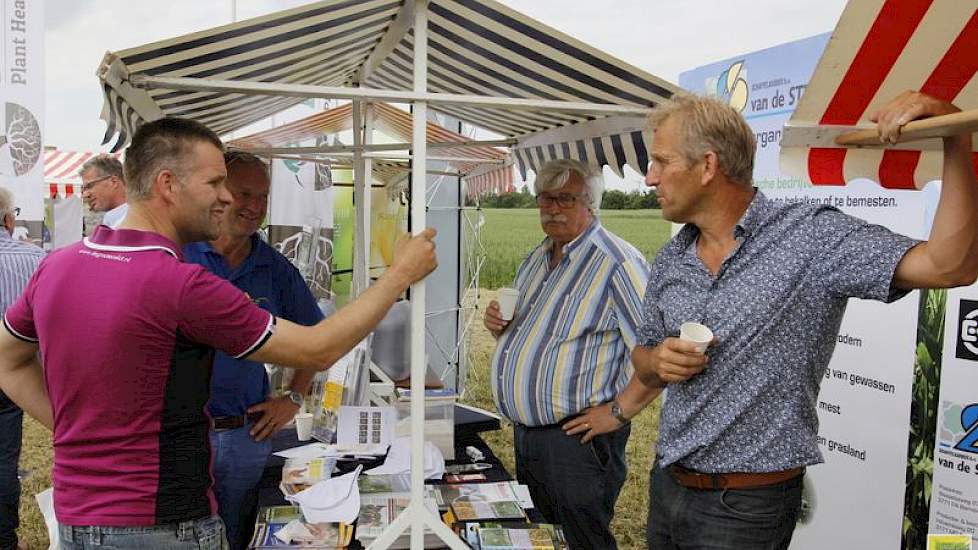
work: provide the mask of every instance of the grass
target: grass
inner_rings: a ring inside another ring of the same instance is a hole
[[[480,277],[480,286],[489,289],[511,286],[516,269],[526,256],[544,237],[539,221],[537,209],[485,209],[485,224],[482,229],[481,238],[487,253],[486,261]],[[601,212],[600,220],[606,228],[634,245],[649,259],[670,236],[669,224],[661,219],[661,210],[606,210]]]
[[[654,454],[653,450],[658,432],[659,404],[658,400],[633,420],[632,432],[626,451],[629,467],[628,475],[618,501],[612,527],[621,549],[645,548],[644,533],[648,503],[648,474]],[[488,209],[484,211],[486,222],[482,230],[482,239],[487,252],[487,261],[483,270],[481,282],[480,311],[495,297],[495,288],[511,284],[516,268],[529,251],[543,239],[536,209],[514,210]],[[23,484],[21,503],[21,526],[18,533],[24,548],[41,549],[49,547],[46,528],[33,496],[51,486],[50,474],[53,458],[50,433],[31,418],[25,417],[23,449],[20,468],[31,472]],[[648,259],[669,239],[669,224],[663,221],[657,210],[634,210],[630,211],[603,211],[601,217],[602,223],[610,230],[635,245]],[[479,322],[472,339],[472,358],[466,388],[465,402],[491,411],[495,410],[488,379],[488,363],[495,344],[491,336]],[[512,428],[507,423],[501,431],[483,434],[488,444],[511,472],[515,471],[512,443]]]

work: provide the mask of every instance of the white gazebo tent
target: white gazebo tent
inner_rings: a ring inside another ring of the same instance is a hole
[[[428,296],[426,319],[427,348],[438,350],[431,353],[429,363],[433,376],[459,390],[466,374],[468,353],[467,341],[476,317],[479,270],[484,260],[479,243],[479,212],[475,217],[443,215],[441,220],[430,217],[469,209],[461,204],[462,194],[449,188],[460,178],[470,198],[484,193],[513,190],[513,167],[507,150],[489,146],[474,147],[467,145],[471,140],[432,121],[426,123],[427,142],[444,144],[435,157],[429,157],[428,177],[436,184],[428,187],[429,224],[438,228],[441,245],[464,251],[453,258],[451,254],[440,255],[441,266],[432,282],[442,288],[460,287],[458,295]],[[350,168],[355,147],[333,147],[337,151],[324,155],[319,153],[320,147],[299,147],[294,144],[315,142],[346,135],[354,126],[353,103],[347,103],[277,127],[234,139],[228,143],[229,147],[276,159],[306,159],[326,163],[332,168]],[[410,113],[390,104],[379,102],[365,108],[363,124],[391,142],[385,145],[392,150],[376,153],[385,156],[401,146],[405,157],[412,137],[412,117]],[[409,160],[371,158],[370,164],[374,189],[379,185],[387,189],[379,195],[397,196],[406,183],[411,170]],[[358,247],[355,274],[361,285],[370,271],[364,258],[358,257],[368,251]],[[439,159],[445,165],[443,170],[433,170],[430,161]],[[377,234],[376,230],[371,231],[364,219],[364,235]],[[458,269],[449,269],[446,260],[456,261]],[[276,193],[273,185],[272,200],[274,205]],[[365,236],[359,243],[369,244]],[[456,380],[448,379],[454,373]]]
[[[675,93],[676,87],[505,6],[490,0],[329,0],[106,55],[98,71],[106,98],[101,117],[108,123],[106,141],[118,133],[116,148],[122,147],[139,123],[165,116],[193,117],[223,135],[310,97],[353,100],[356,129],[362,127],[363,105],[378,102],[412,104],[411,181],[411,216],[416,233],[426,225],[425,184],[428,150],[444,146],[424,139],[428,107],[509,139],[523,169],[534,169],[548,159],[567,155],[599,167],[606,164],[618,172],[625,163],[642,173],[646,164],[645,117],[650,107]],[[412,400],[412,504],[371,547],[385,548],[410,526],[412,548],[422,548],[425,525],[454,549],[467,546],[423,505],[423,398]],[[423,396],[425,283],[412,287],[412,396]],[[362,194],[366,159],[384,147],[370,144],[359,131],[354,133],[356,180]],[[474,146],[497,145],[493,141],[469,143]],[[318,152],[333,153],[328,146]]]

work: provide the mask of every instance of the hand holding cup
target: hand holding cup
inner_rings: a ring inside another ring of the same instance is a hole
[[[691,342],[696,346],[697,353],[704,353],[714,338],[714,334],[709,328],[702,324],[695,322],[686,322],[681,325],[680,330],[680,340]]]
[[[486,328],[492,333],[497,339],[510,323],[513,317],[518,296],[518,292],[514,289],[508,288],[500,288],[497,292],[497,300],[491,300],[485,313],[483,321]]]

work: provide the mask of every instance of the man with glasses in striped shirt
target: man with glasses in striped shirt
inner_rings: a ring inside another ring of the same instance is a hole
[[[17,548],[17,538],[16,531],[19,521],[18,511],[19,507],[20,487],[18,476],[18,464],[21,447],[23,412],[0,390],[0,550],[11,550]],[[0,312],[4,311],[20,293],[44,256],[43,251],[38,247],[12,239],[16,217],[21,209],[14,206],[13,194],[7,189],[0,187],[0,221],[3,227],[0,231]]]
[[[495,402],[501,413],[513,422],[517,480],[528,486],[535,506],[549,522],[562,524],[571,548],[617,548],[610,527],[616,501],[626,475],[625,448],[630,431],[629,421],[659,394],[633,377],[629,356],[636,344],[641,315],[641,297],[648,282],[648,265],[638,250],[603,227],[597,217],[604,186],[601,173],[577,161],[563,160],[547,163],[540,171],[534,184],[545,238],[519,267],[514,285],[520,294],[512,321],[502,320],[497,301],[490,302],[483,324],[498,339],[491,365],[491,380]]]

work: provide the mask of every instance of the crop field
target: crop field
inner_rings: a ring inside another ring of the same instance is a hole
[[[480,286],[490,289],[511,285],[515,270],[532,248],[539,244],[545,236],[540,226],[537,209],[485,209],[485,224],[482,228],[481,239],[486,251],[486,262],[481,273]],[[662,219],[660,210],[603,210],[600,216],[602,224],[608,229],[637,247],[650,261],[658,249],[670,238],[670,224]]]

